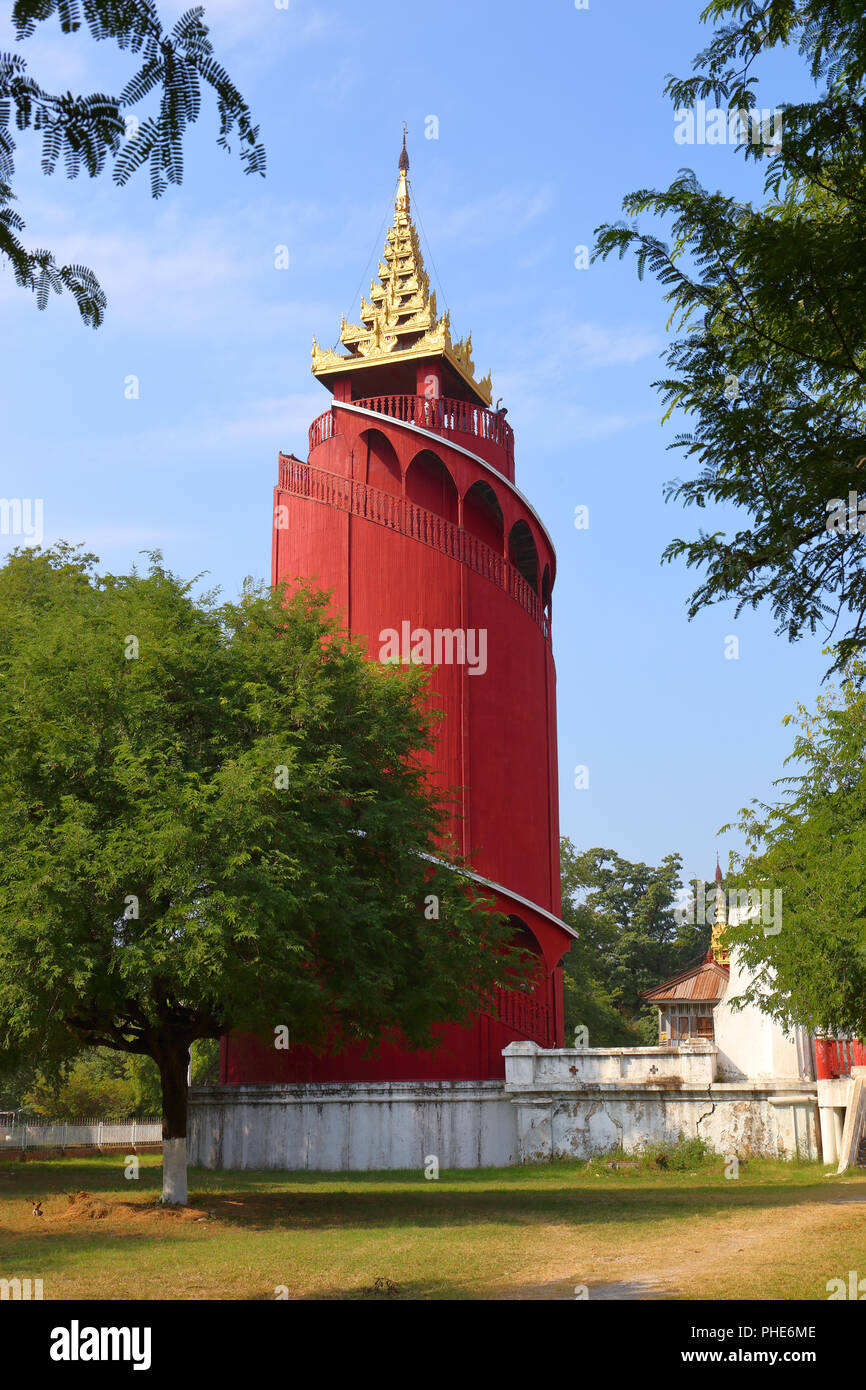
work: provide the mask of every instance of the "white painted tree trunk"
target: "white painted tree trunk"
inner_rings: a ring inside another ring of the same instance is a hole
[[[166,1204],[179,1205],[187,1205],[187,1138],[176,1138],[174,1139],[163,1139],[163,1175],[162,1202]]]

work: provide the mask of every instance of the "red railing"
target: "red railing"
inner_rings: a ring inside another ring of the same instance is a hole
[[[550,622],[537,594],[517,568],[484,542],[464,529],[401,496],[389,493],[360,481],[337,475],[285,455],[279,455],[279,488],[287,492],[335,507],[420,541],[459,561],[509,593],[531,616],[550,640]]]
[[[360,399],[350,403],[398,421],[411,424],[443,434],[463,434],[492,443],[504,449],[509,460],[513,460],[514,442],[513,431],[502,414],[470,403],[446,398],[402,394],[398,395],[383,395]],[[309,432],[310,450],[334,435],[334,408],[314,420]]]
[[[852,1066],[866,1066],[866,1045],[857,1039],[833,1039],[817,1037],[815,1043],[816,1078],[820,1080],[850,1076]]]
[[[334,437],[335,431],[335,424],[334,411],[330,409],[314,420],[309,430],[309,445],[310,451],[318,445]]]
[[[552,1009],[543,1000],[532,994],[497,989],[494,993],[491,1005],[485,1012],[498,1019],[501,1023],[546,1048],[554,1047],[556,1043]]]

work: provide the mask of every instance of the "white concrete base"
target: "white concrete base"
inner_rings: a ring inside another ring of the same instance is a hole
[[[712,1150],[730,1157],[820,1157],[817,1096],[814,1083],[795,1079],[715,1081],[717,1048],[707,1041],[680,1047],[621,1049],[539,1049],[535,1043],[513,1043],[506,1050],[506,1088],[518,1112],[518,1147],[521,1161],[543,1161],[555,1157],[586,1159],[619,1147],[626,1153],[656,1142],[674,1142],[681,1136],[702,1138]]]
[[[178,1205],[187,1205],[187,1139],[163,1140],[162,1144],[163,1178],[162,1201],[167,1204]]]
[[[570,1095],[525,1095],[515,1100],[518,1116],[518,1138],[521,1161],[535,1162],[558,1158],[588,1159],[619,1147],[627,1154],[656,1142],[675,1142],[681,1137],[702,1139],[713,1151],[731,1157],[799,1157],[817,1159],[820,1155],[816,1105],[813,1092],[791,1093],[790,1088],[747,1084],[713,1084],[711,1092],[684,1087],[675,1094],[661,1086],[602,1086],[590,1091],[578,1088]]]
[[[795,1081],[715,1083],[709,1073],[712,1045],[703,1044],[682,1058],[688,1081],[671,1074],[674,1049],[634,1049],[636,1056],[607,1060],[571,1049],[541,1051],[532,1044],[513,1044],[525,1051],[506,1056],[509,1079],[517,1072],[522,1079],[502,1082],[452,1082],[221,1087],[193,1089],[189,1106],[189,1162],[205,1168],[298,1171],[432,1170],[431,1159],[441,1169],[500,1167],[561,1157],[587,1159],[620,1146],[626,1153],[656,1141],[698,1136],[721,1155],[819,1158],[818,1110],[814,1084]],[[579,1072],[603,1071],[613,1064],[648,1078],[601,1082],[587,1081]]]
[[[431,1158],[443,1169],[511,1166],[518,1161],[516,1114],[501,1082],[459,1082],[318,1084],[270,1086],[228,1086],[192,1089],[189,1100],[189,1160],[196,1166],[217,1169],[352,1171],[432,1169]]]

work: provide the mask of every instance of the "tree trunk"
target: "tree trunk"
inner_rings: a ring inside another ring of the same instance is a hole
[[[162,1203],[176,1205],[187,1205],[187,1118],[189,1041],[181,1037],[171,1035],[161,1039],[154,1051],[161,1078],[163,1118],[162,1130],[163,1148],[163,1176]]]

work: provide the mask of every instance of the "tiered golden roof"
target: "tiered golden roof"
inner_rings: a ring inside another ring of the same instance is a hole
[[[493,396],[490,374],[476,382],[471,349],[471,334],[456,342],[452,340],[448,310],[438,317],[435,292],[431,292],[416,230],[411,218],[407,177],[409,164],[404,140],[393,223],[387,234],[383,255],[378,266],[378,281],[372,280],[369,300],[362,297],[359,324],[349,324],[343,317],[340,338],[349,355],[322,348],[313,339],[312,370],[317,377],[330,378],[352,365],[396,362],[442,355],[488,406]]]

